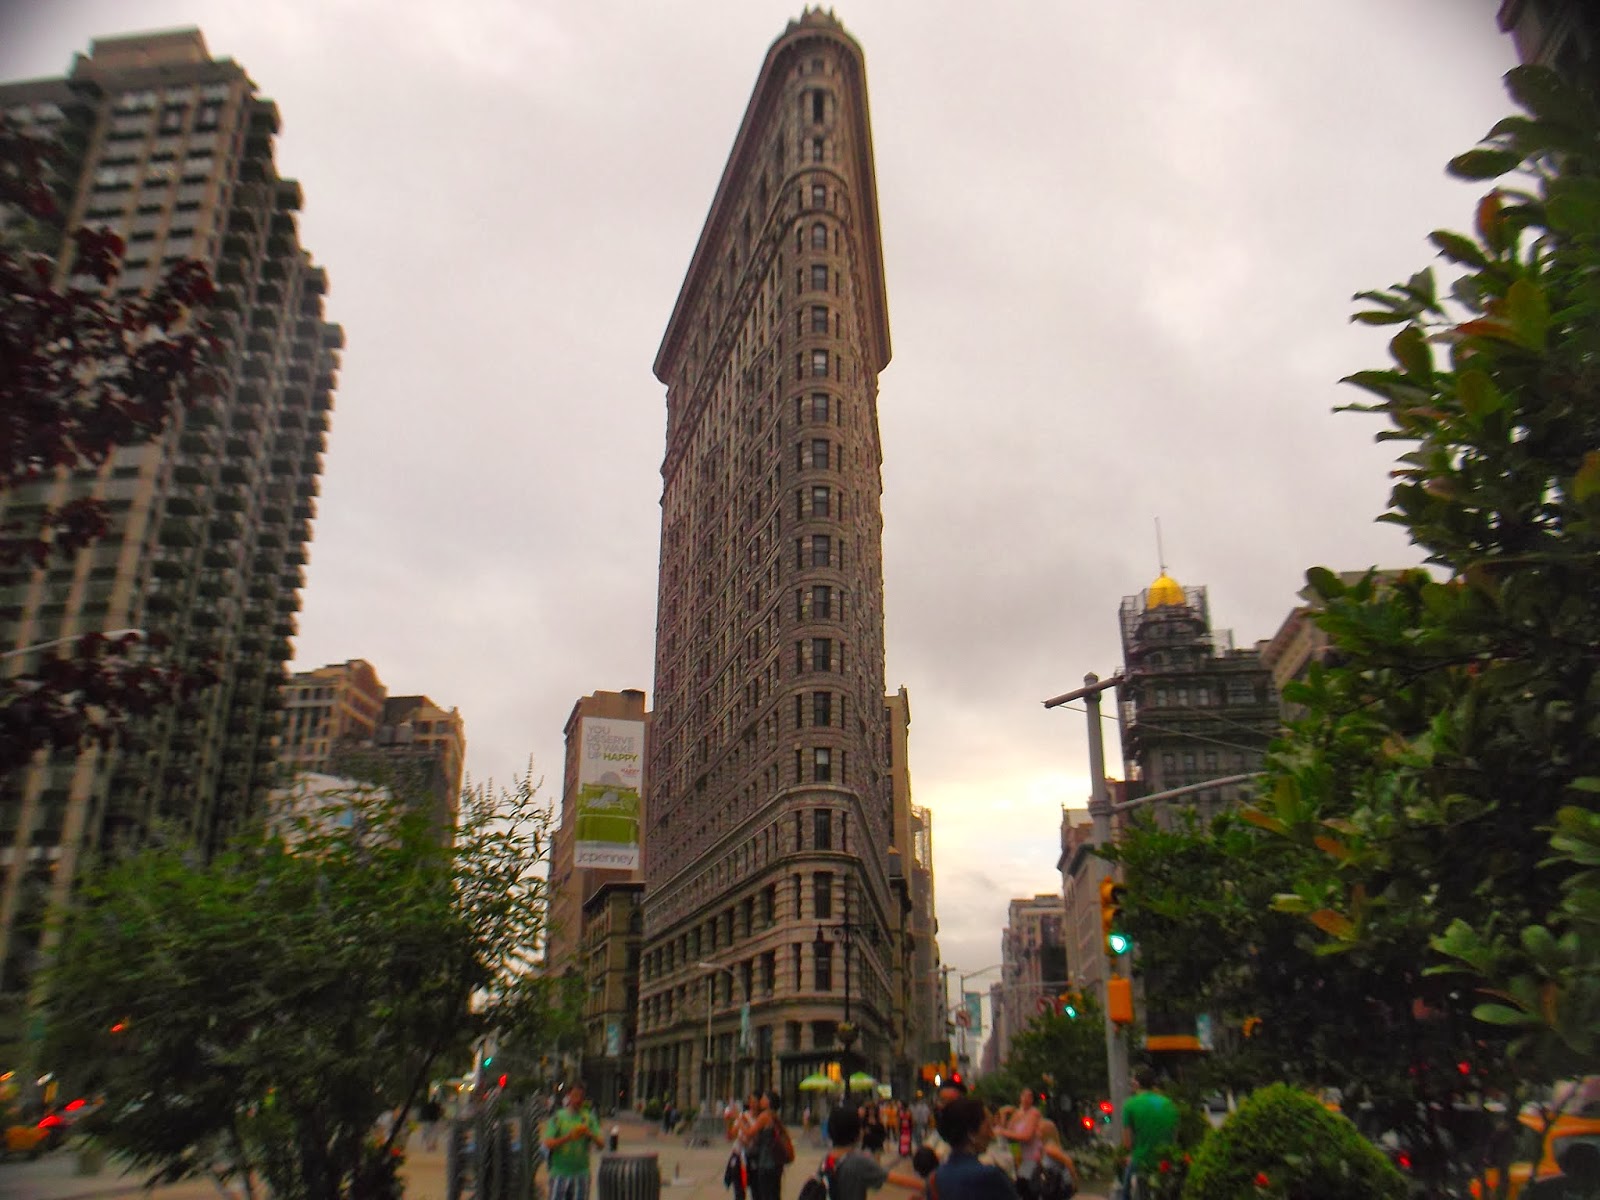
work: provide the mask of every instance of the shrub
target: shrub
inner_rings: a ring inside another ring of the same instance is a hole
[[[1342,1116],[1330,1112],[1316,1099],[1281,1083],[1255,1091],[1222,1127],[1205,1140],[1194,1155],[1183,1194],[1185,1200],[1238,1200],[1242,1197],[1270,1197],[1276,1200],[1402,1200],[1406,1193],[1405,1178]]]
[[[656,1121],[661,1119],[663,1108],[661,1099],[652,1097],[646,1101],[642,1113],[643,1117],[648,1120]]]

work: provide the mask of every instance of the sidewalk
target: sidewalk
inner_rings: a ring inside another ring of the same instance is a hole
[[[0,1163],[0,1197],[4,1200],[112,1200],[123,1197],[141,1200],[222,1200],[222,1193],[210,1180],[192,1180],[147,1191],[141,1184],[141,1174],[122,1174],[117,1164],[109,1162],[100,1174],[87,1176],[76,1174],[76,1156],[69,1147],[33,1162]],[[690,1146],[682,1136],[662,1136],[658,1126],[630,1116],[601,1121],[607,1134],[615,1124],[619,1133],[619,1154],[656,1154],[662,1182],[662,1200],[730,1200],[731,1192],[721,1182],[729,1151],[723,1146]],[[442,1150],[426,1153],[414,1138],[403,1169],[406,1200],[446,1200],[445,1157]],[[797,1200],[801,1188],[824,1156],[809,1140],[796,1146],[797,1160],[784,1174],[783,1200]],[[909,1196],[903,1189],[889,1188],[880,1194],[886,1200]],[[1079,1200],[1102,1200],[1091,1193],[1079,1193]]]

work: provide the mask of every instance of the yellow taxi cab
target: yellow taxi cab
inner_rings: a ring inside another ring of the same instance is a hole
[[[1560,1115],[1545,1129],[1545,1119],[1541,1114],[1524,1112],[1518,1119],[1524,1127],[1526,1142],[1519,1145],[1518,1161],[1514,1161],[1509,1168],[1509,1188],[1505,1195],[1511,1200],[1516,1200],[1531,1179],[1546,1179],[1561,1175],[1559,1161],[1562,1153],[1577,1141],[1586,1142],[1600,1149],[1600,1117]],[[1499,1195],[1499,1170],[1490,1168],[1470,1186],[1474,1200],[1492,1200]],[[1531,1161],[1537,1153],[1538,1162]]]
[[[50,1136],[49,1130],[34,1123],[13,1123],[5,1126],[4,1133],[4,1156],[15,1156],[37,1157],[46,1149]]]

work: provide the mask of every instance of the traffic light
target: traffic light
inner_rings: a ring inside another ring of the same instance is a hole
[[[1132,982],[1128,977],[1118,976],[1107,980],[1107,1014],[1111,1022],[1118,1025],[1132,1024],[1134,1018],[1132,988]]]
[[[1081,995],[1075,991],[1067,991],[1059,994],[1057,998],[1058,1004],[1058,1010],[1060,1014],[1074,1020],[1079,1017],[1081,1010]]]
[[[1107,953],[1112,956],[1121,956],[1127,954],[1132,946],[1131,940],[1122,928],[1122,908],[1126,895],[1127,888],[1112,878],[1101,880],[1099,887],[1102,930]]]
[[[1105,1099],[1098,1102],[1098,1107],[1101,1123],[1108,1125],[1111,1123],[1114,1111],[1114,1106],[1111,1100]]]

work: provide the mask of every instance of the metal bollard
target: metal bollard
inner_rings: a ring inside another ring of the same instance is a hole
[[[598,1200],[660,1200],[661,1180],[656,1153],[642,1153],[630,1154],[608,1153],[601,1156],[597,1177]]]
[[[607,1145],[607,1150],[614,1153],[619,1149],[619,1126],[613,1125],[610,1130]]]

